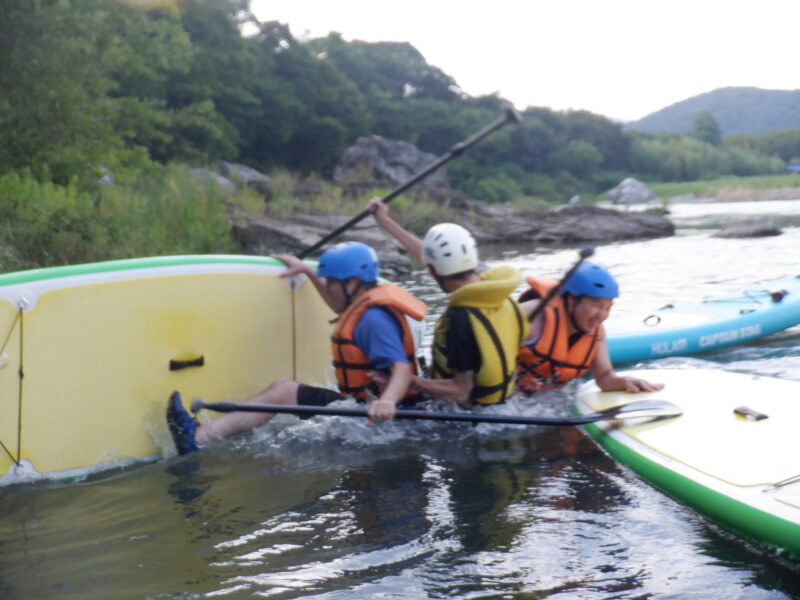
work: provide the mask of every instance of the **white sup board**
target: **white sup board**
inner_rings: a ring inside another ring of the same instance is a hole
[[[165,405],[171,392],[179,389],[187,405],[195,394],[206,400],[242,401],[280,377],[291,377],[310,384],[325,385],[332,381],[329,339],[333,315],[309,282],[299,282],[296,291],[279,275],[286,267],[272,258],[241,256],[183,256],[140,259],[52,268],[0,275],[0,477],[6,480],[25,475],[72,479],[92,470],[156,456],[172,444],[165,423]]]
[[[664,390],[651,393],[600,392],[593,382],[583,385],[576,406],[577,413],[582,414],[605,409],[634,400],[657,399],[668,400],[684,410],[681,416],[660,421],[643,423],[598,423],[585,426],[586,431],[610,454],[649,482],[735,534],[800,561],[800,437],[796,434],[800,419],[800,382],[714,370],[688,370],[656,369],[630,371],[630,375],[665,384]]]

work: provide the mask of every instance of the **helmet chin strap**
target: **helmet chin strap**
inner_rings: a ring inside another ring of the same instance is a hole
[[[571,309],[569,308],[565,311],[573,328],[579,332],[588,333],[578,325],[574,317],[574,312],[579,298],[571,294],[569,294],[573,301],[573,305]]]
[[[445,286],[444,281],[445,283],[445,278],[437,274],[433,273],[433,276],[443,293],[449,293],[449,291]]]
[[[343,280],[339,279],[338,281],[341,287],[341,290],[345,300],[345,307],[347,307],[351,304],[354,297],[361,289],[363,285],[363,281],[359,280],[358,284],[352,292],[348,292],[346,285],[346,281],[350,280]]]

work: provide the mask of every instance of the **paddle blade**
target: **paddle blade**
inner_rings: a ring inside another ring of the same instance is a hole
[[[652,420],[656,420],[677,417],[683,414],[682,409],[676,405],[666,400],[642,400],[632,402],[597,413],[605,416],[609,420],[634,419],[638,418]]]
[[[506,110],[506,121],[509,123],[520,123],[524,120],[522,116],[514,107],[510,106]]]

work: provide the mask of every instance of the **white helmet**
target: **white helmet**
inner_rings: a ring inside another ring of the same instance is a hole
[[[479,261],[476,241],[470,232],[462,226],[451,223],[440,223],[430,228],[423,239],[422,246],[422,253],[423,261],[433,267],[437,275],[445,276],[476,269]]]

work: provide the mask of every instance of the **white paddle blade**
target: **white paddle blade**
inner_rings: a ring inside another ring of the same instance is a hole
[[[638,418],[651,420],[677,417],[683,414],[682,409],[676,405],[666,400],[642,400],[628,403],[607,411],[611,415],[610,419],[636,419]]]

